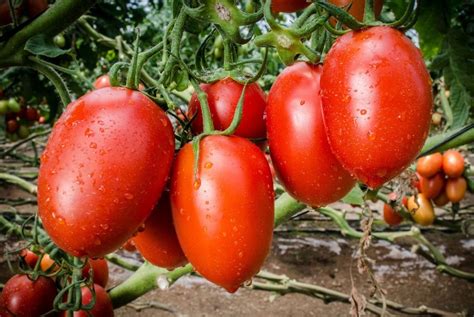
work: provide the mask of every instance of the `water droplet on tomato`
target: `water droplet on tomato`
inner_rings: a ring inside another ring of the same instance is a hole
[[[301,106],[305,104],[305,100],[301,100],[300,103]]]
[[[362,109],[361,111],[360,109],[360,114],[363,115],[367,114],[367,110],[366,109]]]
[[[94,133],[92,129],[88,128],[85,130],[85,136],[90,137],[94,136]]]
[[[376,137],[375,138],[375,134],[371,131],[370,130],[367,134],[368,138],[370,141],[374,141]]]
[[[89,146],[89,147],[93,149],[97,148],[97,144],[93,142],[91,142]]]
[[[193,186],[195,190],[199,189],[201,185],[201,181],[200,179],[196,179],[193,184]]]
[[[94,244],[98,246],[101,245],[101,240],[98,238],[97,237],[94,241]]]
[[[130,200],[132,200],[134,198],[133,194],[127,192],[127,193],[124,194],[125,199]]]
[[[213,164],[214,163],[209,162],[205,163],[205,166],[203,166],[207,169],[208,169],[212,168]]]

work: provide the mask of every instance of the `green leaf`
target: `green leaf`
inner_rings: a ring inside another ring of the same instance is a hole
[[[27,41],[25,45],[25,50],[33,54],[53,58],[66,54],[70,51],[61,49],[55,45],[52,38],[47,36],[43,34],[38,35],[34,36]]]
[[[452,128],[456,128],[465,124],[469,118],[469,114],[474,105],[474,82],[472,79],[472,70],[474,70],[474,49],[468,46],[467,40],[467,35],[463,32],[461,28],[453,28],[448,35],[448,46],[449,66],[445,68],[443,73],[447,84],[450,90],[450,105],[452,109],[454,120]]]
[[[364,194],[360,187],[356,184],[352,190],[343,198],[342,197],[342,202],[353,205],[357,205],[360,206],[364,204]]]
[[[448,29],[445,6],[443,5],[443,1],[420,1],[419,16],[415,28],[419,35],[420,47],[425,59],[430,60],[434,58],[439,52],[441,48]]]

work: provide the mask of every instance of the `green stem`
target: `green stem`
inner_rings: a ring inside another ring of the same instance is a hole
[[[454,121],[454,118],[452,110],[447,97],[446,94],[446,90],[444,86],[444,84],[442,84],[440,90],[440,94],[439,94],[441,101],[441,105],[447,121],[446,123],[446,127],[451,127]]]
[[[190,81],[197,95],[201,108],[202,115],[203,121],[203,132],[206,134],[210,133],[215,130],[214,129],[212,118],[207,100],[207,94],[202,90],[194,79],[190,79]]]
[[[59,95],[64,108],[71,102],[71,98],[67,87],[64,81],[60,76],[54,69],[49,66],[43,64],[39,58],[31,56],[30,58],[30,62],[25,63],[25,65],[30,67],[41,73],[51,81],[55,87]]]
[[[277,227],[283,223],[287,221],[294,215],[298,212],[304,209],[306,206],[293,198],[287,193],[283,193],[275,202],[275,211],[274,226]]]
[[[27,143],[32,140],[36,138],[41,136],[48,135],[51,131],[51,129],[47,129],[47,130],[40,132],[32,134],[28,137],[25,139],[19,141],[12,146],[4,152],[0,153],[0,157],[4,157],[11,153],[16,149],[23,144]]]
[[[193,270],[192,266],[189,264],[183,267],[178,268],[172,271],[169,271],[163,268],[156,267],[148,262],[145,262],[131,277],[121,284],[109,291],[109,294],[112,300],[113,305],[115,309],[127,304],[146,293],[158,287],[162,287],[167,288],[179,278],[192,272]]]
[[[469,125],[461,128],[454,131],[443,134],[437,135],[431,137],[426,141],[424,146],[419,157],[427,155],[432,153],[444,151],[453,148],[472,143],[474,142],[474,123]]]
[[[375,21],[374,4],[374,0],[365,0],[364,16],[363,19],[364,23],[367,24],[371,23]]]
[[[8,183],[10,183],[18,186],[24,190],[34,195],[38,194],[37,193],[37,186],[17,176],[5,173],[0,173],[0,180],[2,180]]]

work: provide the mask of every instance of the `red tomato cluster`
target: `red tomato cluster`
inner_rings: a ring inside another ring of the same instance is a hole
[[[419,192],[423,193],[427,199],[432,199],[437,206],[443,206],[450,202],[454,203],[458,203],[464,198],[467,188],[467,181],[463,176],[465,163],[464,158],[458,151],[452,150],[448,150],[443,154],[437,153],[423,157],[418,160],[416,165],[417,177],[415,184]]]
[[[0,100],[0,116],[4,116],[5,123],[5,127],[7,134],[8,138],[13,141],[26,138],[30,135],[30,128],[35,122],[41,123],[45,123],[45,118],[39,115],[39,111],[35,108],[30,106],[20,105],[24,103],[24,102],[19,103],[18,101],[13,98],[9,98],[11,99]]]

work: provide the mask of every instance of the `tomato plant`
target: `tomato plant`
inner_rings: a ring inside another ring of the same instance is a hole
[[[433,153],[435,154],[424,156],[417,160],[416,166],[416,170],[420,175],[424,177],[429,178],[433,176],[442,170],[443,166],[443,155],[440,153]]]
[[[388,204],[384,204],[383,211],[383,218],[385,222],[391,226],[395,226],[400,224],[403,220],[403,217],[393,209],[393,207]]]
[[[145,229],[134,237],[133,241],[136,247],[144,258],[151,263],[160,267],[171,269],[185,264],[187,261],[179,243],[174,226],[168,192],[164,191],[159,202],[148,218],[145,223]]]
[[[267,112],[267,121],[268,139],[272,161],[279,179],[290,194],[302,202],[314,206],[321,206],[337,201],[348,193],[355,184],[355,180],[351,176],[341,165],[334,156],[329,146],[324,126],[319,93],[320,88],[319,84],[322,66],[301,62],[288,67],[278,76],[269,93]]]
[[[467,181],[463,178],[465,177],[457,177],[459,178],[452,179],[448,179],[447,183],[446,184],[446,195],[450,202],[457,203],[459,202],[464,198],[467,188]]]
[[[414,221],[419,224],[423,226],[427,226],[432,225],[435,219],[435,215],[433,207],[431,201],[422,193],[415,196],[411,196],[408,201],[407,205],[408,210],[411,214]]]
[[[226,78],[211,84],[205,84],[201,85],[201,89],[207,94],[207,98],[214,126],[218,130],[224,130],[229,126],[232,121],[233,116],[244,86],[230,78]],[[257,83],[251,83],[246,88],[244,99],[242,119],[235,133],[235,135],[247,138],[265,138],[266,134],[264,115],[266,104],[266,95]],[[192,124],[193,131],[196,135],[203,131],[203,125],[200,104],[196,94],[193,94],[189,106],[188,118],[196,116]]]
[[[258,272],[269,251],[272,238],[274,213],[272,176],[264,154],[252,143],[240,137],[208,136],[200,142],[200,155],[197,176],[194,172],[194,155],[191,144],[187,144],[180,151],[173,166],[170,193],[173,218],[178,238],[185,255],[198,272],[210,281],[223,287],[230,292],[235,292],[242,284]]]
[[[348,13],[352,15],[355,19],[361,21],[363,20],[365,5],[365,0],[329,0],[329,2],[337,6],[342,7],[348,8]],[[383,0],[374,0],[374,9],[376,16],[380,15],[382,8],[383,4]],[[331,24],[335,25],[337,20],[331,17]]]
[[[457,178],[461,176],[463,174],[464,170],[464,159],[463,157],[458,151],[454,150],[447,150],[443,155],[443,169],[447,176],[451,178]]]
[[[44,276],[40,276],[37,280],[33,281],[26,275],[17,274],[10,278],[5,285],[1,294],[0,300],[0,304],[14,316],[22,317],[39,316],[47,313],[53,310],[53,302],[57,293],[56,287],[53,280]]]
[[[107,293],[103,287],[95,283],[93,286],[95,294],[95,303],[94,307],[90,310],[85,310],[75,311],[73,314],[74,317],[90,317],[88,316],[97,317],[113,317],[114,315],[112,303]],[[86,286],[81,288],[82,300],[82,304],[86,305],[90,304],[93,298],[93,295],[90,288]],[[64,312],[60,315],[64,317],[68,316],[67,312]]]
[[[82,273],[84,278],[89,278],[92,270],[93,279],[93,283],[101,286],[105,288],[108,282],[109,278],[109,270],[107,260],[103,259],[89,259],[88,262],[84,268]]]
[[[358,31],[352,31],[338,38],[326,57],[321,78],[321,94],[323,105],[324,120],[330,145],[335,155],[346,169],[369,187],[375,188],[401,173],[414,159],[420,150],[429,132],[432,104],[431,80],[419,51],[403,33],[388,27],[374,27]]]
[[[442,191],[444,189],[445,181],[444,177],[445,177],[443,173],[439,173],[434,176],[430,178],[426,178],[422,176],[418,175],[418,176],[420,183],[420,191],[425,194],[425,196],[429,199],[431,199],[437,197]]]
[[[164,112],[140,92],[122,88],[103,88],[89,93],[70,104],[65,112],[56,124],[41,159],[38,183],[38,196],[39,214],[46,230],[56,244],[64,250],[76,256],[100,257],[117,249],[130,238],[147,217],[160,196],[165,184],[174,154],[174,139],[171,124]]]

